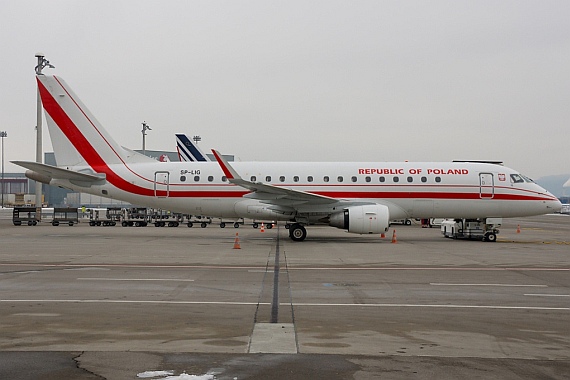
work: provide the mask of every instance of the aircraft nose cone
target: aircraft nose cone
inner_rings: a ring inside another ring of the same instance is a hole
[[[555,201],[551,203],[553,203],[552,208],[553,208],[553,212],[560,212],[562,208],[562,203],[558,200]]]

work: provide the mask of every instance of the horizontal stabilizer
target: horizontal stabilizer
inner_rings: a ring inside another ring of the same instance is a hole
[[[13,163],[52,179],[57,179],[72,180],[86,182],[95,182],[105,180],[105,174],[90,174],[78,172],[53,166],[36,162],[20,161],[10,161]]]

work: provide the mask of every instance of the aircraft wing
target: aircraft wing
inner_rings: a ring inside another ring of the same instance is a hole
[[[244,180],[218,151],[212,150],[213,153],[222,170],[230,183],[240,186],[253,192],[244,197],[257,199],[266,203],[278,205],[291,206],[308,203],[319,205],[339,203],[338,199],[328,197],[315,194],[272,185],[263,183]]]
[[[96,175],[78,172],[53,166],[45,164],[35,162],[21,161],[10,161],[15,164],[23,167],[41,175],[48,177],[52,179],[59,179],[72,180],[84,182],[95,182],[100,181],[105,179],[104,175]]]

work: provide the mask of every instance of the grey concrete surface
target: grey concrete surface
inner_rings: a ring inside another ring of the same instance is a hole
[[[176,374],[212,375],[217,379],[372,379],[537,378],[564,379],[570,372],[570,217],[558,215],[506,220],[496,243],[444,239],[437,229],[421,229],[419,225],[396,226],[397,244],[391,243],[392,230],[387,237],[353,235],[329,227],[309,227],[306,242],[291,243],[284,228],[261,231],[250,228],[222,228],[90,227],[85,223],[75,226],[13,226],[9,220],[0,220],[0,379],[134,379],[144,371],[169,370]],[[232,250],[236,231],[240,237],[241,250]]]

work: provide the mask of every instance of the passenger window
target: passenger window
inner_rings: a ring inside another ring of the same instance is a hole
[[[397,176],[393,177],[393,182],[396,182],[394,183],[399,182],[399,177],[395,177]]]
[[[342,176],[338,176],[337,179],[338,182],[343,182],[343,177]]]
[[[199,182],[200,180],[200,176],[194,176],[194,180],[195,182]]]
[[[407,178],[407,182],[411,182],[409,183],[413,182],[413,177],[409,176]]]
[[[298,176],[294,176],[293,178],[294,182],[299,182],[299,177]]]
[[[307,179],[308,182],[313,182],[313,176],[308,176]]]
[[[266,176],[266,180],[265,178],[266,182],[271,182],[271,176]]]
[[[379,181],[383,183],[384,181],[385,183],[385,177],[381,176],[380,178],[379,176]]]
[[[441,177],[435,177],[435,182],[439,183],[440,181],[441,183]]]
[[[367,182],[371,182],[371,177],[367,176],[366,178],[365,176],[365,181]]]
[[[357,182],[357,177],[356,176],[352,176],[351,179],[352,182]]]
[[[180,176],[180,180],[181,182],[185,182],[186,180],[186,176]]]
[[[222,182],[226,182],[227,181],[227,177],[226,176],[222,176],[221,178]]]
[[[329,182],[329,176],[324,176],[323,181],[325,182]]]
[[[285,182],[285,176],[280,176],[279,179],[280,182]]]
[[[213,182],[214,178],[213,176],[208,176],[208,180],[209,182]]]
[[[427,182],[427,177],[423,176],[422,175],[421,180],[423,183]]]
[[[251,182],[255,182],[256,180],[256,176],[251,176],[250,179]]]

